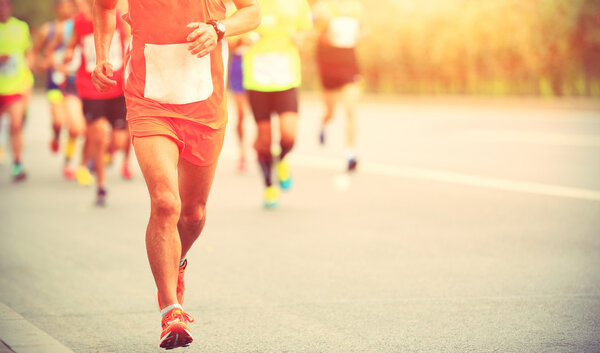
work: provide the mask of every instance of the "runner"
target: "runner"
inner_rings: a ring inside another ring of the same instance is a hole
[[[244,137],[244,129],[245,113],[247,102],[246,92],[243,86],[243,78],[242,61],[243,55],[247,50],[251,40],[249,36],[243,35],[228,38],[229,47],[228,82],[228,86],[232,93],[234,100],[237,118],[236,132],[238,139],[238,143],[240,151],[238,165],[238,171],[243,173],[246,169],[246,151]],[[230,8],[234,6],[230,0],[227,4],[228,12]]]
[[[106,201],[105,175],[106,155],[110,142],[109,135],[110,126],[114,129],[126,129],[126,110],[122,87],[124,68],[123,64],[124,42],[126,38],[123,21],[115,13],[116,30],[112,39],[110,58],[114,65],[114,76],[119,84],[102,93],[98,92],[93,85],[91,75],[96,65],[92,16],[92,6],[93,0],[83,0],[78,3],[81,12],[74,18],[74,35],[68,46],[66,57],[67,62],[72,60],[74,49],[78,44],[81,48],[81,64],[76,77],[77,94],[82,98],[83,112],[88,125],[86,136],[87,154],[93,163],[96,176],[97,191],[96,202],[97,206],[104,206]],[[87,171],[83,165],[77,172],[83,174]]]
[[[12,16],[12,5],[11,0],[0,0],[0,116],[6,112],[10,119],[10,136],[13,158],[12,176],[14,181],[20,181],[26,179],[26,174],[21,163],[21,158],[23,146],[23,138],[22,133],[26,108],[30,92],[33,85],[33,76],[30,68],[33,66],[32,42],[28,25]]]
[[[59,141],[61,129],[66,119],[65,117],[64,98],[60,88],[63,84],[65,80],[65,76],[62,72],[56,71],[52,68],[52,58],[46,58],[41,56],[44,49],[54,38],[59,27],[62,28],[66,26],[66,23],[74,13],[73,2],[66,0],[55,0],[55,6],[56,20],[43,24],[35,37],[33,49],[35,57],[41,59],[40,68],[47,73],[47,97],[50,104],[51,111],[53,136],[50,145],[51,151],[56,154],[59,149]]]
[[[51,149],[54,153],[58,152],[61,129],[63,125],[68,126],[69,137],[64,146],[65,159],[63,174],[67,179],[75,179],[75,172],[70,163],[75,153],[77,138],[85,132],[85,120],[82,113],[81,103],[77,95],[75,84],[75,74],[80,64],[80,55],[75,56],[78,60],[74,60],[68,65],[63,64],[65,49],[65,43],[69,42],[73,32],[73,22],[71,18],[75,13],[75,4],[73,0],[56,0],[56,7],[57,19],[42,26],[37,36],[34,45],[34,51],[38,57],[45,54],[42,60],[41,68],[47,72],[47,96],[50,103],[53,122],[53,138],[51,142]]]
[[[244,172],[246,168],[246,153],[244,141],[244,125],[245,109],[247,102],[246,93],[243,87],[242,59],[244,51],[247,47],[244,43],[245,39],[242,37],[229,39],[229,44],[230,50],[228,80],[230,89],[233,95],[237,116],[237,123],[236,130],[240,151],[240,155],[238,165],[238,171]]]
[[[256,28],[260,17],[256,0],[233,0],[238,10],[225,20],[225,5],[219,0],[163,0],[150,3],[144,0],[129,0],[129,19],[133,34],[130,54],[127,59],[126,92],[128,121],[137,158],[147,184],[151,201],[151,213],[146,235],[148,257],[158,290],[159,304],[163,318],[160,346],[167,349],[186,346],[193,341],[187,324],[194,320],[182,309],[184,291],[183,276],[187,265],[186,254],[199,235],[205,223],[206,203],[223,141],[226,122],[225,75],[227,56],[227,43],[221,40],[224,35],[237,35]],[[114,72],[114,62],[109,62],[109,50],[113,33],[116,0],[96,0],[95,10],[97,64],[92,76],[95,86],[101,91],[110,91],[118,84]]]
[[[356,127],[355,106],[361,93],[360,74],[355,51],[361,31],[361,23],[362,5],[356,0],[321,0],[314,5],[315,28],[319,31],[319,40],[317,48],[317,60],[323,88],[323,97],[325,105],[325,111],[319,136],[320,143],[325,145],[326,135],[326,127],[333,116],[338,92],[341,93],[345,107],[346,117],[346,147],[347,167],[348,171],[353,171],[357,168],[356,145]]]
[[[312,20],[309,5],[305,0],[289,0],[284,2],[275,0],[259,0],[263,21],[257,31],[259,38],[243,57],[244,86],[248,91],[249,100],[257,125],[258,132],[255,147],[265,184],[264,199],[264,206],[268,208],[277,207],[279,198],[279,190],[272,182],[273,156],[271,150],[272,141],[271,116],[275,112],[279,118],[281,151],[277,159],[277,171],[280,187],[284,190],[289,190],[292,182],[289,163],[286,157],[294,146],[298,113],[298,94],[297,89],[301,83],[300,57],[297,46],[302,38],[302,32],[312,28]]]

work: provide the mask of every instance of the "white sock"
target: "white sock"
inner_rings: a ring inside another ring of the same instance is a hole
[[[178,308],[183,311],[183,309],[181,305],[179,304],[174,304],[170,305],[161,310],[161,316],[163,317],[171,310],[175,308]]]
[[[346,158],[349,160],[356,159],[356,153],[354,149],[347,149],[345,155],[346,153]]]
[[[179,267],[183,266],[186,260],[186,257],[184,257],[184,258],[180,260]]]

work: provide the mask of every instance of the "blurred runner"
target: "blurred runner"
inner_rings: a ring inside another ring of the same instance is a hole
[[[50,103],[52,119],[53,137],[51,141],[51,150],[55,153],[59,151],[60,135],[61,130],[64,125],[68,126],[69,137],[64,146],[65,160],[63,171],[64,176],[68,179],[74,179],[75,171],[70,163],[75,154],[77,138],[85,133],[85,120],[82,113],[81,101],[77,95],[75,84],[75,75],[81,62],[80,55],[75,55],[76,60],[64,66],[65,44],[69,42],[73,34],[73,21],[71,17],[75,14],[76,7],[73,0],[55,0],[57,20],[44,24],[36,37],[34,45],[34,52],[41,57],[41,68],[47,72],[47,96]]]
[[[111,89],[104,92],[98,92],[93,85],[91,74],[96,66],[95,44],[92,19],[92,6],[93,0],[83,0],[78,3],[80,12],[74,19],[74,35],[68,46],[66,57],[67,63],[73,58],[74,48],[78,45],[82,48],[81,55],[82,61],[76,77],[76,83],[78,94],[82,101],[83,112],[88,125],[86,136],[87,154],[89,159],[93,162],[97,186],[96,203],[99,207],[105,205],[107,192],[105,185],[105,176],[106,154],[110,143],[109,132],[110,128],[117,129],[126,129],[126,109],[122,86],[124,71],[124,42],[126,38],[123,21],[115,14],[116,31],[112,37],[110,59],[114,66],[114,77],[118,84],[114,85]],[[83,164],[77,172],[79,178],[89,173]]]
[[[289,163],[286,157],[294,146],[296,133],[298,113],[298,94],[297,89],[301,83],[301,68],[298,44],[302,37],[301,32],[312,28],[312,20],[309,5],[305,0],[290,0],[286,1],[268,0],[259,0],[263,24],[257,29],[258,39],[243,57],[244,84],[257,126],[258,132],[255,147],[265,184],[264,199],[264,206],[269,208],[278,206],[279,190],[272,182],[272,170],[274,159],[271,149],[272,141],[271,116],[275,112],[279,118],[281,152],[277,158],[277,171],[280,187],[287,191],[291,186],[292,180]]]
[[[338,93],[340,93],[345,107],[346,117],[346,148],[347,168],[350,172],[357,168],[356,145],[356,103],[361,95],[360,72],[355,51],[361,32],[361,16],[363,12],[362,6],[358,0],[320,0],[313,6],[315,26],[319,33],[319,39],[317,49],[317,61],[323,88],[323,95],[325,106],[325,112],[319,137],[320,143],[325,145],[326,135],[326,126],[333,117]]]
[[[0,115],[7,113],[10,120],[10,136],[13,158],[12,176],[14,181],[20,181],[26,179],[26,174],[23,168],[21,158],[23,146],[23,129],[25,113],[29,95],[33,84],[33,76],[30,68],[33,66],[32,42],[28,25],[12,16],[12,4],[10,0],[0,0]]]
[[[200,234],[205,222],[206,204],[223,141],[226,122],[226,84],[227,42],[222,40],[225,35],[237,35],[256,28],[260,19],[256,0],[233,0],[238,10],[225,20],[225,5],[219,0],[167,0],[152,2],[144,0],[129,0],[129,20],[133,33],[130,53],[127,59],[126,92],[128,121],[137,158],[147,184],[151,201],[151,213],[146,235],[147,254],[158,290],[159,304],[163,318],[160,347],[168,349],[190,345],[193,339],[187,324],[194,320],[181,307],[184,297],[184,272],[187,265],[186,254]],[[97,65],[92,75],[95,86],[102,92],[113,90],[119,83],[115,73],[116,63],[108,56],[113,36],[116,0],[96,0],[95,9]]]
[[[247,51],[248,46],[251,42],[248,36],[244,35],[228,38],[229,48],[228,79],[228,86],[233,95],[237,120],[236,131],[238,139],[239,151],[238,171],[243,173],[246,169],[246,151],[244,135],[244,129],[245,113],[247,102],[246,92],[243,86],[243,77],[242,62],[243,54]],[[227,4],[228,13],[236,8],[230,0]]]

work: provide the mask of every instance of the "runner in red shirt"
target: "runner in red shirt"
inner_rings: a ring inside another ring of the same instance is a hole
[[[193,340],[187,324],[193,320],[183,310],[183,273],[187,264],[186,254],[199,235],[205,222],[206,204],[224,137],[224,129],[227,121],[225,95],[227,44],[223,37],[248,32],[258,26],[260,18],[257,0],[233,0],[238,10],[225,20],[225,5],[221,0],[130,0],[128,19],[132,28],[131,52],[127,59],[125,79],[125,92],[127,103],[127,117],[137,158],[147,184],[151,200],[151,213],[146,235],[148,257],[158,290],[162,319],[161,347],[169,349],[188,345]],[[115,23],[115,7],[118,0],[96,0],[94,12],[97,64],[92,76],[94,85],[102,92],[112,92],[119,84],[115,63],[109,56]]]
[[[114,69],[114,77],[117,84],[104,92],[97,91],[94,86],[91,75],[96,65],[96,59],[94,35],[92,16],[92,0],[85,0],[80,3],[80,12],[74,19],[74,34],[69,45],[69,50],[65,57],[69,60],[72,56],[73,50],[78,44],[81,48],[81,64],[76,76],[76,85],[78,94],[82,101],[83,112],[88,124],[86,139],[88,157],[93,161],[96,175],[97,189],[96,203],[100,206],[104,206],[106,197],[105,178],[105,157],[109,144],[109,128],[122,130],[127,128],[125,99],[123,94],[124,60],[124,43],[126,39],[125,23],[115,15],[116,30],[111,38],[111,50],[109,56]],[[85,173],[83,165],[76,173],[80,174]]]

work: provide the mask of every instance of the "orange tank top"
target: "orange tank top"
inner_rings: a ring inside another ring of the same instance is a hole
[[[191,22],[204,22],[224,19],[226,8],[221,0],[129,0],[129,12],[125,17],[132,27],[132,35],[126,60],[124,92],[127,100],[127,118],[146,117],[167,117],[188,119],[216,129],[224,127],[227,122],[227,114],[225,92],[226,86],[225,75],[228,55],[226,40],[221,40],[214,51],[202,58],[191,55],[187,48],[190,44],[185,40],[191,31],[186,25]]]

